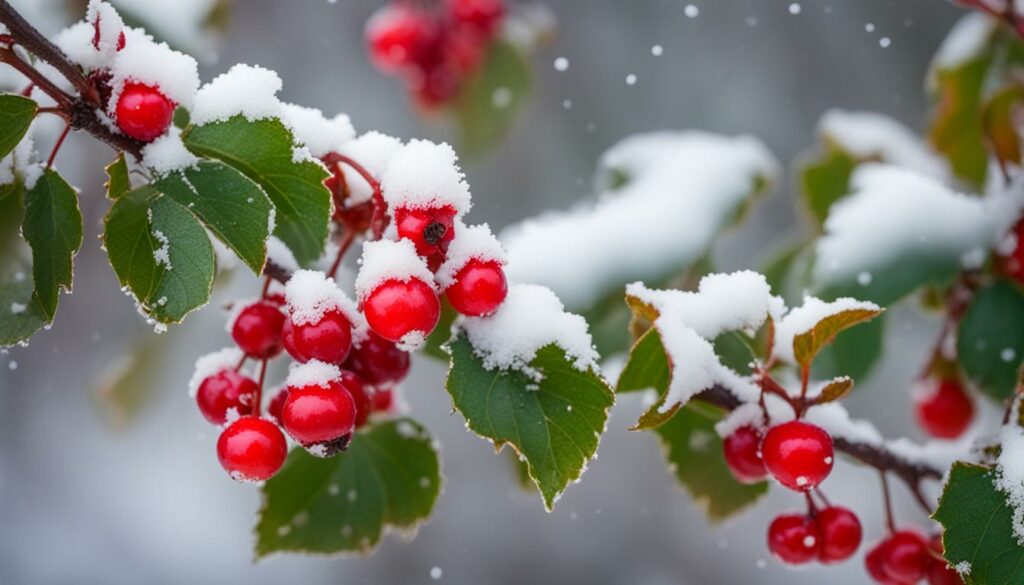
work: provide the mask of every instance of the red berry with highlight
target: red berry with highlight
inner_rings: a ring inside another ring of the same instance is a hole
[[[287,443],[280,429],[269,420],[252,416],[247,416],[239,419],[226,428],[221,434],[217,444],[218,458],[223,468],[235,479],[241,481],[264,481],[276,474],[284,462],[287,452]]]
[[[723,450],[726,463],[732,474],[739,482],[747,484],[756,483],[764,480],[767,474],[760,452],[761,437],[757,430],[750,426],[744,426],[737,429],[723,440]]]
[[[772,554],[781,561],[788,564],[804,564],[817,558],[820,550],[820,540],[815,523],[810,517],[800,514],[786,514],[775,518],[770,525],[768,531],[768,547]]]
[[[410,364],[410,358],[409,353],[396,347],[395,343],[384,339],[370,330],[367,338],[361,341],[358,346],[354,346],[344,364],[345,368],[355,373],[366,383],[375,387],[399,382],[405,378],[409,370]]]
[[[237,414],[243,416],[252,414],[255,397],[259,390],[257,383],[249,378],[229,369],[205,378],[201,383],[196,394],[197,405],[204,417],[212,423],[220,425],[226,423],[228,411],[233,409]]]
[[[937,438],[952,439],[960,436],[971,423],[974,413],[973,402],[960,382],[955,379],[928,378],[915,389],[913,398],[915,417],[922,428],[930,435]]]
[[[419,279],[411,278],[405,282],[394,279],[385,281],[372,291],[365,299],[362,306],[369,327],[382,338],[394,342],[401,342],[409,334],[417,332],[425,336],[435,328],[439,320],[440,312],[440,304],[436,294],[431,286]]]
[[[817,426],[801,421],[792,421],[770,428],[765,435],[761,447],[763,461],[768,472],[777,480],[785,486],[796,491],[809,491],[821,483],[829,474],[832,468],[834,455],[832,439],[824,430]]]
[[[118,98],[115,115],[117,125],[123,133],[132,138],[145,142],[149,142],[164,134],[172,122],[175,104],[156,88],[145,84],[129,82],[125,84]]]
[[[456,275],[453,283],[445,290],[445,294],[452,305],[460,314],[477,317],[493,313],[502,303],[507,295],[508,287],[504,271],[498,262],[490,261],[482,261],[474,258],[469,261]]]
[[[276,304],[265,301],[258,301],[247,306],[240,311],[232,324],[231,333],[235,342],[246,355],[259,359],[269,358],[278,354],[282,348],[282,331],[285,321],[285,317]]]
[[[450,243],[455,238],[455,230],[454,223],[456,212],[452,206],[444,206],[439,208],[419,209],[398,208],[395,212],[395,219],[398,236],[412,241],[418,254],[424,257],[428,257],[436,255],[444,256]]]
[[[939,557],[932,557],[928,568],[927,579],[929,585],[963,585],[963,579],[955,569],[944,559],[940,558],[943,553],[943,547],[941,539],[941,535],[933,535],[930,541],[930,547]]]
[[[380,70],[390,72],[400,72],[424,60],[426,55],[437,41],[439,34],[437,23],[430,15],[401,4],[390,4],[379,9],[367,23],[365,33],[372,62]]]
[[[341,382],[352,398],[355,408],[355,421],[354,425],[356,429],[362,427],[367,421],[373,409],[372,398],[369,390],[358,375],[350,371],[341,370]]]
[[[875,545],[868,553],[865,557],[865,567],[870,577],[877,583],[884,585],[912,585],[894,579],[889,576],[884,565],[884,558],[886,551],[886,541],[884,540]]]
[[[504,15],[505,9],[503,0],[447,0],[445,4],[455,21],[460,24],[470,26],[489,36],[495,32]]]
[[[288,388],[283,388],[278,391],[270,401],[267,408],[268,414],[272,420],[278,424],[282,424],[282,413],[284,404],[287,400],[288,392]]]
[[[862,538],[862,526],[857,516],[851,510],[841,507],[835,506],[822,509],[815,517],[815,522],[821,538],[821,549],[819,561],[826,564],[840,562],[850,558],[859,548]]]
[[[291,356],[296,360],[304,363],[312,359],[334,364],[341,364],[348,355],[352,341],[352,324],[340,311],[332,310],[323,314],[319,321],[297,325],[289,318],[285,321],[283,334],[284,345]]]
[[[319,386],[290,387],[281,414],[282,425],[291,437],[316,455],[325,456],[332,455],[347,446],[348,438],[354,428],[356,415],[356,405],[351,395],[340,380],[332,380],[327,387]]]
[[[884,541],[883,566],[888,577],[899,582],[915,583],[924,578],[929,567],[931,558],[928,549],[928,544],[925,538],[917,532],[909,530],[901,530],[894,533]]]

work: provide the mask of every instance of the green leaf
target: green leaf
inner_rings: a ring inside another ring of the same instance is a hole
[[[720,410],[708,405],[691,402],[679,410],[676,415],[653,431],[662,445],[666,460],[672,473],[713,522],[723,520],[753,503],[768,491],[767,481],[753,484],[742,484],[733,477],[724,460],[722,441],[713,427],[723,416]]]
[[[518,370],[487,370],[464,334],[450,343],[451,367],[446,383],[455,408],[463,414],[470,429],[479,435],[492,441],[498,450],[508,443],[527,460],[530,476],[540,491],[546,508],[550,510],[564,490],[583,473],[587,462],[593,457],[606,424],[609,410],[614,401],[614,395],[597,372],[577,370],[562,349],[552,344],[540,349],[529,367],[543,377],[540,381]]]
[[[111,264],[122,286],[129,288],[144,311],[156,320],[163,323],[178,322],[191,311],[205,304],[211,293],[215,268],[213,248],[203,227],[187,208],[149,186],[145,186],[122,197],[115,202],[105,219],[104,241]],[[166,260],[158,263],[156,255]]]
[[[436,359],[447,362],[449,357],[442,347],[451,338],[451,327],[455,320],[458,314],[448,301],[446,296],[442,296],[441,301],[441,311],[438,324],[427,338],[426,344],[423,348],[423,354]]]
[[[759,356],[753,345],[756,340],[739,331],[729,331],[717,337],[713,344],[715,352],[722,364],[743,375],[750,375],[753,371],[751,367],[751,363],[758,360]]]
[[[1024,296],[1018,288],[1006,282],[999,282],[976,292],[961,322],[957,340],[957,352],[963,370],[972,383],[995,400],[1000,401],[1012,395],[1016,384],[1017,372],[1024,357]]]
[[[851,391],[854,385],[853,379],[847,377],[833,378],[828,382],[814,401],[815,404],[825,404],[842,398]]]
[[[272,204],[260,187],[238,171],[222,163],[214,161],[202,161],[193,167],[171,173],[155,182],[153,186],[193,213],[222,241],[231,249],[257,274],[261,273],[266,259],[266,241],[269,236],[270,223],[273,210]]]
[[[809,367],[819,351],[832,342],[836,335],[842,331],[860,323],[867,321],[881,314],[881,309],[877,310],[862,308],[844,310],[830,315],[819,321],[809,330],[804,333],[794,336],[793,347],[796,363],[804,367]]]
[[[943,288],[949,285],[960,272],[962,265],[960,252],[955,253],[943,250],[897,249],[892,251],[888,264],[870,270],[871,279],[868,283],[858,282],[857,276],[852,276],[843,279],[817,283],[813,286],[816,296],[823,298],[850,297],[873,302],[882,306],[888,306],[925,286],[932,285]],[[851,271],[855,275],[860,273]]]
[[[256,556],[262,557],[274,552],[287,551],[324,553],[347,552],[369,552],[389,529],[414,530],[430,516],[441,487],[440,461],[431,439],[423,427],[409,418],[373,424],[355,433],[347,451],[330,458],[316,458],[300,448],[293,449],[281,471],[262,486],[264,501],[256,528]]]
[[[128,166],[123,152],[118,154],[118,158],[105,167],[105,169],[108,179],[105,185],[107,192],[107,197],[112,200],[115,200],[132,190]]]
[[[983,136],[982,117],[980,111],[985,78],[993,61],[994,45],[990,44],[979,55],[948,69],[941,69],[932,73],[936,93],[936,102],[928,135],[933,147],[945,156],[957,176],[977,186],[983,185],[987,168],[987,157]]]
[[[57,172],[47,169],[25,196],[25,213],[22,230],[23,235],[32,250],[32,269],[35,286],[34,294],[48,321],[52,321],[56,312],[61,288],[70,293],[73,274],[73,258],[82,244],[83,232],[83,223],[76,192]]]
[[[1006,164],[1020,165],[1022,158],[1022,150],[1016,121],[1019,117],[1020,107],[1024,97],[1024,88],[1018,85],[1011,85],[1000,90],[988,99],[983,109],[983,125],[984,131],[994,154],[1001,163]]]
[[[2,94],[0,98],[0,158],[4,157],[12,151],[26,134],[37,113],[38,107],[37,103],[33,100],[22,96],[10,94]]]
[[[849,179],[859,161],[836,145],[828,144],[822,156],[806,162],[799,172],[801,191],[804,203],[815,223],[816,227],[820,228],[827,216],[830,206],[849,192]]]
[[[226,121],[190,127],[183,132],[182,138],[187,148],[199,156],[220,160],[241,172],[261,187],[269,197],[276,209],[276,226],[274,233],[292,250],[300,264],[307,265],[321,257],[327,237],[331,204],[330,195],[323,182],[329,175],[323,166],[311,160],[298,160],[293,153],[298,145],[289,131],[279,119],[248,121],[240,114]]]
[[[646,331],[638,340],[630,351],[627,361],[619,377],[616,388],[616,393],[626,393],[652,389],[663,391],[667,389],[671,378],[671,372],[668,362],[668,358],[656,329],[652,328]]]
[[[995,488],[993,469],[959,462],[953,466],[933,518],[944,526],[943,536],[944,556],[954,567],[961,563],[970,563],[970,573],[963,578],[968,585],[1014,584],[1024,582],[1024,551],[1013,532],[1013,510],[1007,504],[1006,495]]]
[[[39,301],[32,293],[32,283],[27,279],[0,285],[0,348],[7,347],[26,340],[48,323],[48,318]]]
[[[468,82],[461,91],[455,106],[458,121],[461,150],[469,154],[480,153],[506,134],[526,98],[532,85],[532,78],[528,62],[515,47],[503,40],[491,44],[479,73]]]
[[[844,376],[863,382],[882,356],[884,349],[884,314],[870,321],[865,322],[856,327],[840,332],[831,344],[820,350],[812,365],[812,377],[816,379],[826,379]]]

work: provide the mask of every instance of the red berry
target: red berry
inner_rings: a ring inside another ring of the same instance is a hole
[[[398,236],[412,241],[418,254],[425,257],[436,255],[442,256],[446,253],[448,246],[455,236],[454,220],[456,215],[455,209],[450,206],[444,206],[440,208],[418,209],[398,208],[395,212],[395,219]]]
[[[1015,247],[1009,255],[997,258],[996,267],[999,272],[1014,279],[1020,283],[1024,283],[1024,221],[1020,221],[1014,228],[1014,236],[1016,240]]]
[[[372,399],[369,390],[357,374],[346,370],[341,370],[341,383],[352,397],[355,407],[355,428],[360,428],[366,423],[373,409]]]
[[[865,565],[868,573],[876,583],[883,585],[913,585],[912,583],[908,583],[897,580],[889,576],[884,565],[884,559],[886,551],[886,540],[883,540],[874,546],[865,557]]]
[[[265,301],[258,301],[247,306],[239,312],[232,325],[231,333],[234,340],[239,347],[246,355],[259,359],[269,358],[274,356],[282,350],[282,330],[285,320],[285,316],[275,304]]]
[[[239,416],[252,415],[254,404],[254,399],[260,388],[255,381],[232,370],[228,369],[208,377],[203,380],[198,389],[196,399],[199,408],[204,417],[212,423],[220,425],[226,422],[228,410],[234,409]]]
[[[820,549],[820,539],[814,522],[810,517],[800,514],[785,514],[774,519],[768,528],[768,546],[772,554],[781,561],[788,564],[801,564],[809,562],[818,557]]]
[[[353,347],[343,367],[355,373],[366,383],[376,387],[386,384],[400,382],[407,375],[410,365],[410,358],[409,353],[396,347],[395,343],[382,338],[371,330],[366,338],[359,345]]]
[[[425,55],[437,41],[439,34],[437,22],[427,14],[404,5],[392,4],[380,8],[367,23],[365,34],[367,39],[371,59],[375,66],[383,71],[398,72],[422,61]]]
[[[930,435],[937,438],[951,439],[960,436],[972,422],[974,411],[974,405],[961,383],[955,379],[942,379],[933,377],[923,381],[914,394],[914,407],[916,418],[921,427]]]
[[[757,430],[750,426],[744,426],[739,428],[723,440],[723,450],[726,463],[732,474],[739,482],[747,484],[756,483],[764,480],[767,474],[765,467],[760,455],[760,448],[761,438]]]
[[[269,403],[267,409],[268,414],[274,422],[280,425],[282,420],[282,413],[283,407],[288,395],[288,388],[281,388],[274,396]]]
[[[377,388],[372,395],[373,407],[373,412],[390,412],[395,406],[394,390],[391,388]]]
[[[483,261],[473,258],[456,275],[454,281],[444,292],[452,305],[460,314],[477,317],[491,314],[499,307],[506,297],[508,289],[505,274],[500,264],[494,261]]]
[[[852,556],[859,547],[862,537],[862,528],[858,517],[851,511],[845,508],[836,506],[823,509],[814,517],[821,539],[821,551],[819,559],[822,563],[833,563],[843,561]]]
[[[500,23],[505,11],[503,0],[447,0],[446,5],[455,21],[460,24],[471,26],[487,35],[493,34]]]
[[[221,434],[217,444],[218,459],[225,470],[235,479],[241,481],[263,481],[273,476],[283,464],[287,453],[287,443],[279,428],[272,421],[252,416],[247,416],[239,419],[226,428]]]
[[[300,325],[294,325],[290,318],[285,321],[283,334],[284,344],[289,354],[296,360],[305,363],[313,358],[328,363],[339,364],[345,360],[351,347],[352,327],[350,322],[340,311],[332,310],[323,314],[319,321]]]
[[[770,428],[764,437],[761,448],[763,461],[767,470],[777,480],[785,486],[796,491],[809,491],[821,483],[829,474],[833,465],[833,445],[831,437],[820,427],[801,421],[792,421]]]
[[[404,282],[394,279],[385,281],[372,291],[363,302],[363,310],[369,327],[383,339],[399,343],[410,333],[418,332],[425,336],[431,332],[437,325],[440,313],[440,304],[436,294],[430,285],[416,278],[411,278]]]
[[[886,574],[890,578],[899,582],[915,583],[925,577],[931,559],[927,542],[923,536],[914,531],[908,530],[901,530],[892,534],[884,541],[883,565]]]
[[[130,137],[147,143],[164,134],[172,122],[175,104],[156,88],[143,84],[130,82],[125,84],[118,98],[116,109],[116,122],[121,131]]]
[[[933,556],[930,561],[927,575],[928,585],[963,585],[963,580],[957,571],[950,566],[948,562],[944,559]],[[943,547],[941,539],[941,535],[934,535],[930,541],[930,547],[936,554],[941,556],[943,552]]]
[[[321,386],[290,387],[281,414],[283,426],[290,436],[316,455],[329,456],[345,448],[355,423],[356,406],[351,395],[340,380],[332,380],[326,388]]]

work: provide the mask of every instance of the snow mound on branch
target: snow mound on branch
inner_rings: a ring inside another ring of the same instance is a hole
[[[474,226],[467,226],[460,224],[455,226],[455,238],[449,246],[445,261],[439,268],[435,275],[439,287],[442,291],[452,285],[458,272],[474,259],[486,262],[491,261],[504,265],[507,261],[507,256],[500,243],[490,230],[487,223]]]
[[[290,273],[297,271],[300,267],[299,264],[290,248],[281,240],[277,236],[271,235],[267,241],[267,256],[268,262]]]
[[[250,121],[281,117],[281,104],[276,96],[283,86],[281,79],[276,72],[262,67],[236,63],[229,71],[218,76],[201,88],[195,98],[195,106],[192,112],[191,122],[196,125],[225,121],[236,115],[241,115]]]
[[[948,166],[944,160],[926,146],[917,134],[890,117],[871,112],[857,112],[831,108],[819,119],[818,132],[825,139],[833,142],[845,151],[860,159],[876,159],[925,174],[940,180],[949,180]]]
[[[848,311],[858,310],[881,311],[880,307],[874,303],[848,298],[841,298],[830,302],[826,302],[814,297],[806,296],[801,306],[792,309],[776,323],[774,352],[777,356],[790,362],[794,361],[794,351],[793,346],[794,338],[810,331],[820,322],[829,317]]]
[[[510,287],[505,301],[494,314],[484,317],[467,317],[460,319],[458,327],[465,332],[475,352],[482,359],[486,369],[515,369],[531,374],[536,380],[543,374],[530,370],[529,365],[543,347],[554,344],[561,348],[572,361],[575,368],[584,372],[596,368],[598,357],[585,320],[578,315],[566,312],[562,304],[552,291],[542,286],[529,284],[517,284]]]
[[[418,255],[412,242],[406,239],[396,241],[390,240],[381,240],[365,243],[363,247],[359,271],[354,284],[358,302],[362,303],[371,292],[386,281],[395,280],[406,282],[413,278],[418,279],[434,288],[433,274],[429,269],[424,259]]]
[[[412,140],[393,155],[383,175],[381,183],[384,198],[391,210],[400,208],[419,209],[447,206],[454,207],[458,216],[467,213],[471,206],[469,187],[459,166],[457,156],[453,148],[446,143],[435,143],[425,140]]]
[[[198,164],[199,159],[186,148],[181,139],[181,130],[172,125],[165,134],[145,146],[142,151],[143,164],[153,170],[156,175],[165,175],[174,171],[186,169]]]
[[[780,165],[760,140],[748,136],[728,137],[699,131],[642,133],[625,139],[608,150],[601,159],[603,187],[591,202],[582,203],[567,211],[550,212],[506,228],[499,236],[509,254],[508,274],[511,280],[540,283],[550,288],[572,309],[585,309],[627,282],[658,279],[698,259],[707,249],[716,233],[731,222],[759,185],[777,180]],[[624,177],[626,183],[618,187],[612,183]]]
[[[201,356],[196,360],[193,374],[188,384],[189,396],[194,398],[197,394],[199,388],[204,380],[225,370],[234,369],[242,359],[243,353],[240,349],[234,346],[230,346]]]
[[[312,156],[319,159],[332,152],[339,152],[347,142],[353,139],[356,134],[348,114],[338,114],[328,120],[320,109],[284,103],[281,107],[282,120],[292,131],[296,139],[306,146]]]
[[[814,275],[818,281],[832,282],[855,278],[862,273],[870,274],[905,254],[915,253],[923,256],[960,258],[966,266],[974,265],[996,242],[1001,224],[1006,222],[1006,216],[1016,217],[1020,196],[973,197],[954,192],[936,180],[914,172],[887,165],[869,164],[858,169],[851,178],[852,194],[834,204],[824,225],[825,234],[817,241]]]
[[[654,326],[673,365],[669,387],[659,411],[665,413],[677,405],[685,405],[694,395],[719,383],[729,382],[730,386],[744,385],[737,374],[721,363],[712,344],[714,338],[728,331],[753,331],[761,327],[769,316],[780,314],[784,306],[781,299],[773,296],[764,276],[749,270],[727,274],[713,274],[703,277],[696,292],[650,289],[638,282],[627,286],[626,295],[654,308],[658,313]]]
[[[285,381],[285,385],[290,388],[301,388],[313,386],[318,386],[324,388],[329,388],[331,382],[340,379],[341,373],[337,366],[314,359],[302,364],[293,362]]]
[[[338,149],[339,153],[347,156],[358,162],[371,176],[380,181],[384,172],[393,157],[402,147],[402,142],[397,138],[375,131],[369,131],[348,142]],[[350,207],[371,199],[373,190],[367,181],[356,171],[348,165],[340,164],[350,193],[347,203]]]
[[[291,321],[296,325],[302,325],[320,322],[325,313],[332,311],[339,311],[354,325],[358,323],[358,311],[354,302],[345,295],[332,279],[328,278],[323,272],[303,269],[295,272],[285,286],[285,296]]]
[[[961,17],[950,30],[934,55],[930,68],[929,79],[933,80],[936,71],[956,68],[964,63],[980,56],[983,52],[992,35],[998,28],[998,23],[992,18],[980,12],[971,12]]]

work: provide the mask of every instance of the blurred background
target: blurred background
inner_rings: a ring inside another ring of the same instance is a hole
[[[441,441],[446,483],[432,519],[410,543],[391,536],[369,557],[276,556],[253,565],[251,532],[260,499],[256,488],[232,483],[215,460],[216,433],[200,416],[185,390],[196,356],[229,343],[219,306],[233,296],[254,294],[256,279],[238,270],[207,307],[159,338],[149,331],[118,287],[97,239],[104,211],[102,167],[113,157],[106,147],[84,136],[72,136],[57,165],[80,190],[87,240],[77,259],[75,294],[64,299],[54,327],[35,336],[29,346],[0,354],[0,584],[196,583],[453,584],[569,583],[651,585],[671,584],[867,582],[862,562],[792,571],[769,559],[763,536],[774,513],[802,505],[799,496],[776,489],[756,507],[714,527],[666,470],[653,435],[625,431],[642,409],[637,399],[628,397],[615,407],[598,455],[580,484],[571,486],[552,514],[545,513],[538,495],[518,489],[507,456],[496,457],[489,443],[468,433],[442,388],[444,367],[426,358],[418,362],[402,390],[410,411]],[[690,128],[757,135],[785,163],[815,143],[815,122],[828,107],[881,111],[919,130],[927,113],[923,81],[929,58],[962,11],[942,0],[804,0],[795,5],[785,0],[548,0],[560,26],[555,41],[533,57],[535,88],[507,138],[485,154],[463,162],[476,204],[470,220],[500,227],[550,208],[565,207],[590,194],[590,177],[600,153],[621,138],[638,131]],[[278,70],[285,83],[284,100],[350,114],[358,131],[375,129],[401,137],[449,138],[449,126],[417,115],[399,82],[372,69],[363,46],[362,27],[378,3],[366,0],[234,1],[223,38],[197,53],[204,81],[242,61]],[[907,308],[890,315],[885,362],[848,401],[853,414],[871,418],[886,435],[918,433],[910,423],[907,388],[937,324]],[[801,225],[788,179],[714,249],[719,269],[756,268]],[[842,463],[824,486],[831,498],[859,512],[870,543],[881,531],[876,473]],[[103,377],[119,367],[126,347],[140,346],[167,359],[132,380],[116,404],[97,393]],[[54,2],[21,1],[51,28],[71,15]],[[926,526],[917,509],[897,487],[900,519]],[[570,63],[564,72],[552,66],[558,56]]]

